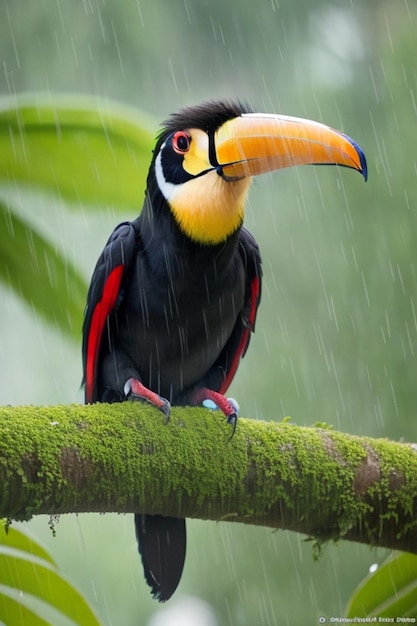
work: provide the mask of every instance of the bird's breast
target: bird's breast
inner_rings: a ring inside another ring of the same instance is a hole
[[[236,265],[220,279],[212,273],[197,272],[190,276],[163,281],[144,273],[140,267],[130,282],[117,322],[118,329],[117,342],[129,355],[145,384],[158,393],[174,402],[176,395],[186,388],[199,382],[215,362],[228,340],[243,307],[245,287],[243,269]]]

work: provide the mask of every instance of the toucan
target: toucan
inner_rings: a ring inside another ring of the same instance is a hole
[[[168,419],[171,405],[200,405],[209,402],[221,411],[234,432],[237,420],[237,406],[225,394],[248,347],[260,302],[262,273],[259,249],[254,238],[243,225],[245,204],[253,176],[283,168],[304,164],[334,164],[358,170],[366,180],[367,166],[363,151],[350,137],[321,123],[288,116],[257,113],[243,103],[223,100],[187,107],[169,117],[157,138],[150,165],[142,211],[135,220],[119,224],[110,236],[96,264],[89,288],[83,328],[83,363],[86,403],[136,400],[151,404]],[[145,576],[153,597],[163,602],[172,596],[182,576],[186,547],[185,519],[138,513],[134,517],[137,539]]]

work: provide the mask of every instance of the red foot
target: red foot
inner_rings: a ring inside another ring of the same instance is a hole
[[[227,419],[227,423],[232,424],[232,433],[230,438],[232,438],[235,432],[237,423],[237,413],[235,408],[231,402],[223,395],[207,388],[202,388],[195,391],[193,395],[193,401],[197,404],[202,404],[206,400],[212,400],[224,414]]]
[[[131,378],[126,381],[124,388],[124,392],[127,397],[131,399],[136,399],[147,402],[162,411],[168,422],[170,415],[170,405],[169,401],[147,388],[138,380],[134,378]]]

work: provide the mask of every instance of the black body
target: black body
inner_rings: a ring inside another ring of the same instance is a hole
[[[231,382],[240,359],[246,351],[260,298],[261,263],[257,243],[242,226],[218,245],[207,245],[192,241],[179,228],[156,182],[154,170],[156,155],[166,136],[183,121],[178,115],[173,118],[158,142],[150,169],[143,211],[135,221],[120,224],[111,235],[98,261],[91,280],[83,330],[83,360],[87,402],[115,402],[126,400],[126,381],[133,378],[174,405],[190,405],[202,402],[198,390],[207,389],[223,394]],[[135,518],[136,533],[144,567],[145,576],[155,598],[164,601],[172,595],[181,577],[185,555],[185,520],[137,514]],[[213,128],[238,111],[224,109],[214,121],[208,116]],[[197,123],[200,115],[197,111],[193,122]]]

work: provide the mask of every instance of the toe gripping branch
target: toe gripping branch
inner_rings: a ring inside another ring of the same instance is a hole
[[[146,402],[158,408],[165,416],[167,422],[170,416],[170,410],[171,406],[168,400],[160,396],[145,386],[138,380],[134,378],[129,378],[124,385],[124,392],[127,398],[131,400],[137,400]]]
[[[193,398],[194,404],[205,404],[205,401],[210,401],[214,404],[214,408],[221,410],[227,419],[227,423],[232,425],[232,431],[230,439],[233,437],[236,429],[238,417],[238,406],[236,402],[215,391],[206,388],[202,388],[195,391]]]
[[[238,404],[234,401],[215,391],[205,388],[200,388],[194,392],[192,400],[194,405],[198,405],[203,404],[209,408],[220,409],[225,416],[229,425],[230,423],[232,427],[231,440],[236,430],[238,415]],[[137,378],[129,378],[124,385],[124,392],[126,397],[131,400],[142,401],[146,402],[159,409],[166,416],[166,423],[169,419],[171,406],[168,400],[160,396],[145,386]]]

